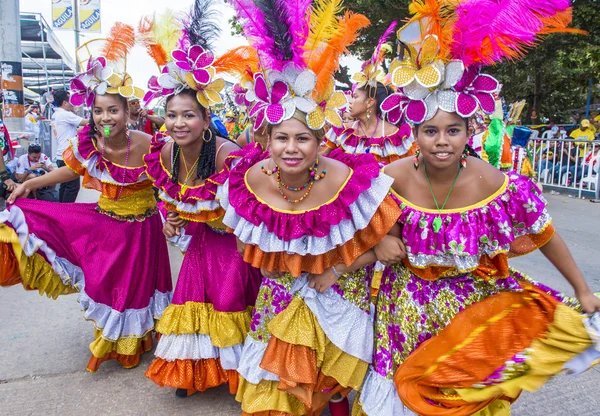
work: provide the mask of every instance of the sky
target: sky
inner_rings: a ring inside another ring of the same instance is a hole
[[[81,45],[89,40],[100,37],[108,32],[115,22],[119,21],[137,27],[140,20],[143,16],[162,13],[167,7],[174,11],[189,10],[193,4],[193,0],[101,0],[102,34],[94,33],[81,33]],[[159,73],[156,65],[141,46],[135,46],[128,60],[128,71],[131,75],[136,86],[146,89],[148,78]],[[233,16],[234,12],[230,5],[222,4],[220,8],[221,14],[220,20],[221,34],[220,40],[215,43],[215,51],[217,56],[230,49],[247,43],[242,36],[232,36],[228,20]],[[52,0],[20,0],[20,6],[21,12],[32,12],[41,13],[50,26],[52,24],[51,11]],[[75,46],[74,31],[54,31],[67,51],[74,57]],[[360,64],[356,58],[349,57],[343,59],[342,63],[349,66],[351,70],[360,70]]]

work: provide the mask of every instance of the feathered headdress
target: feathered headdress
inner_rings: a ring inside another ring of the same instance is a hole
[[[387,43],[389,38],[393,33],[398,22],[393,21],[380,38],[371,58],[364,62],[360,71],[352,75],[351,80],[356,83],[356,88],[361,88],[367,85],[371,87],[376,87],[377,83],[383,81],[385,77],[385,74],[381,67],[386,53],[391,51],[391,49]]]
[[[412,123],[419,124],[434,117],[439,109],[449,112],[455,112],[463,117],[470,117],[479,109],[488,114],[494,113],[494,95],[501,89],[498,81],[492,76],[480,73],[482,66],[492,65],[501,61],[519,59],[546,34],[556,32],[586,33],[578,30],[566,28],[571,20],[570,0],[416,0],[408,7],[413,17],[396,34],[403,47],[403,54],[390,66],[393,70],[391,80],[397,90],[382,103],[381,108],[391,123],[396,123],[404,117]]]
[[[183,22],[179,37],[175,42],[173,48],[168,54],[166,63],[162,69],[160,76],[153,76],[149,81],[148,86],[149,90],[144,98],[146,104],[157,97],[177,94],[186,89],[194,90],[199,103],[206,108],[223,102],[221,92],[225,85],[225,81],[217,76],[223,73],[236,74],[249,68],[256,68],[258,59],[255,51],[248,47],[240,47],[228,52],[216,59],[212,51],[212,44],[218,38],[220,31],[217,24],[217,14],[213,0],[195,0],[193,8]],[[153,56],[150,50],[147,51]]]
[[[136,98],[140,99],[145,95],[142,89],[133,86],[133,81],[131,77],[126,71],[127,56],[135,44],[135,29],[130,26],[117,21],[109,32],[100,51],[100,56],[96,58],[88,56],[85,71],[75,76],[70,82],[71,95],[70,102],[75,106],[85,105],[91,107],[97,94],[101,95],[108,94],[118,94],[128,99]],[[79,47],[87,50],[87,43]]]
[[[336,110],[346,105],[345,94],[335,90],[333,74],[338,68],[340,57],[356,39],[361,29],[370,23],[366,17],[348,12],[342,16],[337,16],[341,9],[341,0],[238,0],[232,0],[238,19],[249,42],[258,52],[261,68],[254,75],[253,80],[238,88],[240,95],[246,89],[243,99],[245,103],[254,103],[248,115],[255,118],[254,128],[259,129],[265,122],[275,125],[291,118],[297,109],[306,115],[306,125],[313,130],[321,130],[327,121],[336,126],[342,126],[342,120]]]
[[[181,37],[182,33],[182,19],[175,13],[170,10],[167,10],[158,16],[155,15],[142,17],[138,26],[137,39],[138,43],[145,47],[148,53],[160,69],[170,60],[171,52],[177,47],[177,43]]]

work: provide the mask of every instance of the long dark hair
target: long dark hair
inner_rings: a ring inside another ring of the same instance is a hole
[[[90,110],[89,123],[90,128],[91,128],[88,133],[88,134],[90,138],[94,138],[97,132],[96,131],[96,125],[94,121],[93,106]],[[127,113],[128,109],[128,103],[127,99],[119,94],[115,94],[115,95],[119,100],[123,106],[125,113]],[[128,120],[124,121],[127,125],[128,121]]]
[[[367,98],[371,98],[375,99],[376,103],[376,115],[381,116],[382,112],[380,107],[383,102],[390,94],[392,92],[390,88],[386,86],[379,82],[377,82],[376,86],[366,85],[358,89],[366,92]]]
[[[196,178],[205,180],[216,172],[216,145],[218,133],[211,125],[208,129],[204,131],[202,139],[204,140],[197,168],[197,173]],[[180,157],[178,157],[180,147],[174,141],[173,146],[173,157],[171,171],[171,179],[173,183],[177,184],[179,180]],[[205,121],[208,121],[208,110],[199,103],[196,98],[196,92],[190,89],[184,89],[179,95],[189,95],[199,107]],[[165,105],[165,110],[170,100],[176,95],[172,95],[167,98]]]

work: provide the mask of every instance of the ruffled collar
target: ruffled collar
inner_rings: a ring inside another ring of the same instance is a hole
[[[286,241],[306,236],[323,237],[329,235],[331,227],[338,225],[343,219],[350,219],[354,216],[349,206],[357,200],[362,193],[370,188],[372,180],[380,175],[379,166],[373,155],[349,155],[338,149],[334,151],[328,156],[344,163],[352,169],[349,177],[331,200],[326,203],[312,209],[301,211],[286,211],[272,207],[258,197],[247,184],[246,176],[249,169],[257,163],[269,157],[269,153],[261,151],[260,146],[250,147],[246,146],[244,155],[236,167],[231,171],[229,181],[229,203],[238,215],[256,226],[265,224],[269,232]]]
[[[411,126],[405,123],[396,129],[392,134],[380,137],[370,138],[359,134],[358,130],[353,127],[343,127],[341,128],[333,127],[334,133],[339,137],[343,137],[343,141],[342,145],[357,147],[361,144],[365,147],[382,147],[387,143],[395,147],[406,147],[407,143],[405,143],[406,140],[411,138]]]
[[[125,184],[138,182],[140,178],[145,172],[145,166],[133,167],[126,167],[115,163],[103,157],[102,152],[98,149],[94,140],[90,135],[91,127],[87,124],[78,134],[78,145],[77,151],[82,158],[86,160],[94,160],[96,168],[101,172],[108,172],[115,181],[124,182]]]
[[[218,186],[223,185],[227,179],[231,167],[231,163],[226,163],[224,168],[219,172],[206,179],[203,184],[186,187],[185,191],[181,194],[182,185],[178,182],[174,184],[171,178],[170,173],[164,164],[161,157],[161,152],[164,146],[172,140],[167,134],[160,132],[153,138],[149,154],[144,157],[146,169],[148,175],[154,183],[154,186],[158,188],[174,200],[190,203],[197,201],[210,201],[215,200]],[[230,162],[234,157],[228,157],[226,161]]]

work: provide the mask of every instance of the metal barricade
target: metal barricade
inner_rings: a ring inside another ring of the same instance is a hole
[[[533,165],[541,182],[549,186],[577,191],[580,198],[584,191],[598,191],[598,171],[600,164],[600,141],[578,141],[571,139],[538,138],[529,142],[533,149]]]

